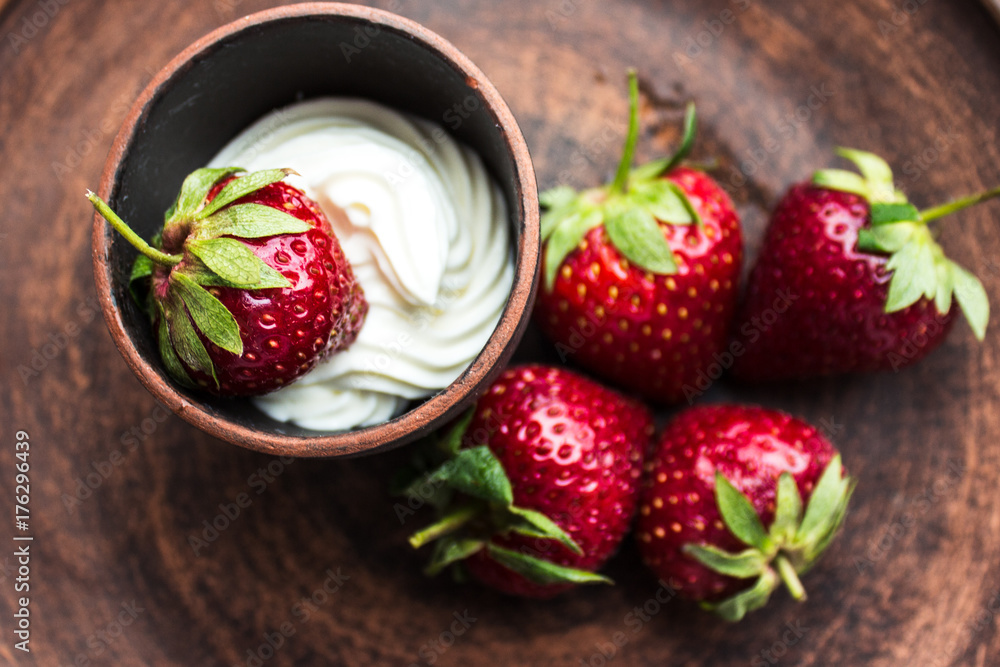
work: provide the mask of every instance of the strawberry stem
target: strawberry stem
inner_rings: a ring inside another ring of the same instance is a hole
[[[411,546],[416,549],[438,538],[453,532],[475,517],[482,509],[476,505],[467,505],[457,509],[433,524],[414,534],[409,539]]]
[[[936,207],[931,208],[921,212],[921,217],[923,221],[928,222],[948,215],[991,199],[1000,195],[1000,186],[979,194],[958,199]]]
[[[793,566],[785,555],[779,554],[774,561],[780,576],[793,598],[800,601],[806,599],[806,592]]]
[[[140,237],[102,200],[94,193],[88,190],[86,196],[97,211],[106,221],[138,250],[154,262],[161,265],[174,266],[182,260],[182,255],[170,255],[152,247]]]
[[[637,74],[635,69],[628,69],[629,97],[629,121],[627,133],[621,159],[619,163],[615,177],[611,187],[612,192],[625,193],[637,142],[639,129],[638,108],[639,99]]]

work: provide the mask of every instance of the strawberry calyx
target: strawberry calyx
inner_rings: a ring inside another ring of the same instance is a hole
[[[462,448],[462,440],[476,411],[474,407],[443,435],[429,438],[417,449],[411,466],[401,472],[393,485],[393,493],[434,507],[439,517],[434,523],[412,535],[409,542],[416,549],[433,542],[434,549],[425,572],[430,577],[483,550],[495,561],[532,582],[543,585],[555,584],[612,583],[607,577],[590,571],[569,567],[493,543],[492,537],[514,535],[555,540],[574,554],[581,555],[583,551],[568,534],[545,514],[515,505],[510,481],[501,463],[486,445]]]
[[[240,240],[306,232],[311,225],[290,214],[262,204],[233,204],[239,199],[296,172],[289,169],[266,170],[246,174],[242,168],[229,167],[217,169],[198,169],[187,176],[174,203],[166,213],[164,227],[153,237],[151,245],[142,239],[95,193],[88,191],[86,196],[100,215],[140,252],[132,266],[129,283],[131,294],[153,319],[160,352],[170,376],[185,386],[195,387],[187,368],[212,378],[219,387],[214,364],[198,333],[219,347],[239,357],[244,350],[239,325],[229,310],[207,287],[226,287],[253,290],[291,287],[290,281],[259,258]],[[210,201],[207,196],[220,181],[232,178]],[[151,280],[153,289],[140,289]]]
[[[662,177],[680,164],[690,154],[696,132],[696,112],[693,102],[687,106],[682,142],[674,155],[632,169],[632,164],[639,131],[639,103],[638,80],[635,70],[629,70],[629,123],[622,155],[613,181],[603,186],[578,192],[569,186],[558,186],[540,194],[539,201],[546,210],[541,219],[541,238],[547,249],[543,269],[545,288],[551,290],[559,269],[567,255],[579,244],[590,230],[603,224],[612,245],[630,262],[654,274],[673,275],[678,269],[676,260],[659,226],[659,222],[676,225],[701,224],[700,216],[686,194],[676,183]]]
[[[954,298],[968,321],[977,339],[983,340],[989,317],[989,300],[981,281],[971,273],[947,257],[935,238],[934,231],[928,226],[929,222],[1000,195],[1000,187],[922,211],[909,203],[904,193],[894,187],[892,170],[883,159],[874,154],[858,150],[841,148],[837,154],[855,163],[861,174],[839,169],[817,170],[812,179],[813,184],[824,188],[852,193],[866,199],[870,208],[871,227],[859,230],[857,246],[860,251],[890,255],[886,268],[892,271],[885,307],[886,314],[906,309],[922,298],[932,300],[938,313],[943,315],[949,312]]]
[[[720,471],[715,473],[715,498],[722,520],[731,533],[749,548],[737,553],[731,553],[709,544],[685,544],[683,552],[714,572],[739,579],[756,579],[751,587],[718,602],[703,602],[702,606],[729,621],[739,621],[747,613],[765,605],[773,591],[783,582],[795,600],[802,600],[807,596],[798,576],[808,570],[829,544],[842,524],[855,483],[849,476],[844,476],[840,456],[836,455],[830,462],[820,477],[805,508],[793,477],[788,471],[781,474],[777,484],[775,516],[768,530],[750,501]]]

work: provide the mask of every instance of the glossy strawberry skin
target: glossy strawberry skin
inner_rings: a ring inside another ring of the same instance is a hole
[[[745,353],[737,358],[733,368],[734,375],[749,382],[898,369],[923,359],[948,336],[958,307],[954,304],[948,313],[939,315],[933,302],[925,298],[891,315],[884,312],[891,273],[886,267],[888,256],[857,251],[858,230],[870,226],[869,204],[860,196],[803,183],[792,187],[774,211],[760,256],[750,277],[746,299],[737,320],[736,343],[745,346]]]
[[[509,476],[516,506],[539,511],[557,523],[584,551],[579,556],[553,540],[529,538],[517,535],[492,538],[496,544],[563,565],[595,571],[614,553],[630,527],[635,510],[642,467],[642,454],[653,432],[651,415],[644,406],[575,373],[554,367],[531,365],[507,369],[480,400],[462,445],[466,446],[488,445]],[[545,599],[568,589],[569,585],[538,585],[502,566],[481,551],[465,561],[469,571],[483,583],[509,594]]]
[[[267,393],[287,385],[311,370],[322,359],[349,346],[356,338],[367,312],[368,304],[326,216],[316,203],[295,187],[280,180],[237,200],[233,204],[261,204],[284,211],[310,224],[312,229],[302,233],[240,240],[266,263],[286,277],[292,284],[290,288],[249,290],[220,286],[210,287],[209,291],[226,306],[240,326],[244,352],[238,357],[209,341],[203,334],[199,335],[214,364],[219,384],[217,389],[210,376],[187,367],[188,375],[205,390],[222,396],[247,396]],[[167,270],[159,268],[154,272],[153,285],[154,294],[164,291]],[[212,199],[232,178],[220,181],[209,193],[208,200]]]
[[[742,238],[739,219],[727,194],[705,173],[681,166],[664,176],[680,186],[703,219],[703,226],[659,224],[679,264],[676,275],[655,275],[629,264],[609,241],[603,225],[590,231],[583,242],[565,258],[552,290],[541,289],[534,312],[539,326],[554,343],[562,361],[570,361],[621,387],[658,403],[672,403],[685,399],[685,387],[693,387],[702,372],[725,347],[735,306],[742,255]]]
[[[821,474],[836,453],[835,449],[814,427],[781,412],[748,406],[710,405],[691,408],[680,414],[668,425],[647,457],[636,534],[638,546],[644,562],[659,577],[677,587],[681,595],[692,600],[719,600],[752,585],[753,581],[736,579],[713,572],[682,552],[684,544],[709,544],[733,553],[748,548],[724,526],[714,495],[716,469],[752,502],[766,528],[773,522],[778,478],[785,471],[792,474],[805,506]]]

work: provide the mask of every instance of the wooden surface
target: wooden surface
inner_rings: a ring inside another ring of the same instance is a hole
[[[95,185],[113,134],[150,75],[193,39],[238,16],[270,5],[263,1],[217,0],[211,3],[101,1],[49,3],[26,0],[0,4],[0,151],[5,161],[0,187],[0,378],[0,539],[0,662],[7,664],[245,665],[254,651],[265,665],[599,665],[614,650],[613,665],[996,665],[1000,660],[1000,414],[997,409],[998,322],[978,346],[964,324],[921,366],[894,374],[762,391],[716,386],[707,399],[735,399],[782,407],[828,429],[860,483],[843,534],[805,581],[811,598],[800,606],[783,595],[736,627],[723,624],[678,601],[656,602],[657,584],[628,544],[608,568],[618,587],[582,590],[548,603],[525,602],[419,575],[424,555],[409,552],[404,536],[428,517],[422,510],[400,522],[384,486],[406,451],[362,460],[281,462],[213,440],[161,410],[126,369],[94,308],[89,249],[90,213],[82,192]],[[720,160],[717,175],[741,209],[753,258],[769,208],[788,184],[829,163],[833,145],[878,149],[896,165],[900,183],[921,206],[1000,182],[1000,34],[983,5],[971,0],[919,3],[722,0],[505,2],[386,0],[379,5],[423,22],[465,51],[493,80],[518,118],[533,154],[540,185],[592,185],[612,171],[625,125],[624,68],[639,66],[645,91],[643,157],[655,156],[674,140],[684,101],[696,99],[704,122],[695,158]],[[997,310],[1000,292],[998,208],[993,204],[951,220],[944,244],[957,260],[980,274]],[[30,655],[14,650],[15,534],[30,535]],[[17,430],[31,435],[30,531],[14,530],[14,455]],[[196,552],[189,541],[213,521],[225,528]],[[29,37],[14,39],[48,5],[59,8]],[[543,355],[542,343],[530,332],[520,353],[524,358]],[[749,184],[739,177],[740,165],[755,171]]]

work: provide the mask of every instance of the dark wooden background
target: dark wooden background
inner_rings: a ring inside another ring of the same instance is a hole
[[[411,554],[404,537],[428,517],[424,511],[400,524],[384,486],[405,451],[362,460],[281,462],[213,440],[160,409],[123,364],[95,308],[90,255],[90,212],[82,192],[96,185],[108,148],[128,106],[156,70],[195,38],[236,17],[275,4],[263,1],[16,0],[0,3],[0,341],[0,543],[0,662],[17,664],[246,665],[251,650],[267,665],[600,665],[614,647],[613,665],[1000,665],[1000,415],[997,410],[998,321],[979,346],[963,323],[925,363],[900,373],[762,391],[715,386],[709,400],[735,399],[782,407],[823,426],[839,444],[859,485],[844,534],[805,581],[811,598],[801,606],[783,595],[739,625],[725,625],[681,602],[652,603],[658,586],[628,544],[608,568],[618,587],[580,590],[548,603],[525,602],[419,575],[423,554]],[[878,150],[896,165],[900,183],[921,206],[1000,182],[1000,33],[984,6],[972,1],[839,0],[519,1],[515,2],[386,0],[377,4],[422,22],[462,48],[494,81],[523,127],[541,185],[592,185],[613,170],[625,124],[624,68],[635,64],[644,79],[643,158],[667,150],[687,100],[696,99],[704,123],[695,158],[719,160],[718,176],[741,209],[753,258],[769,208],[787,185],[828,163],[835,144]],[[31,655],[14,650],[13,475],[15,432],[31,434]],[[944,223],[946,250],[981,276],[996,308],[1000,303],[999,208],[994,203]],[[214,540],[195,552],[188,540],[238,499],[247,505]],[[344,577],[339,591],[321,592],[329,570]],[[521,356],[541,355],[542,344],[529,332]],[[79,502],[69,502],[89,476],[94,489]],[[266,636],[281,645],[271,657]],[[656,610],[644,619],[631,610]]]

